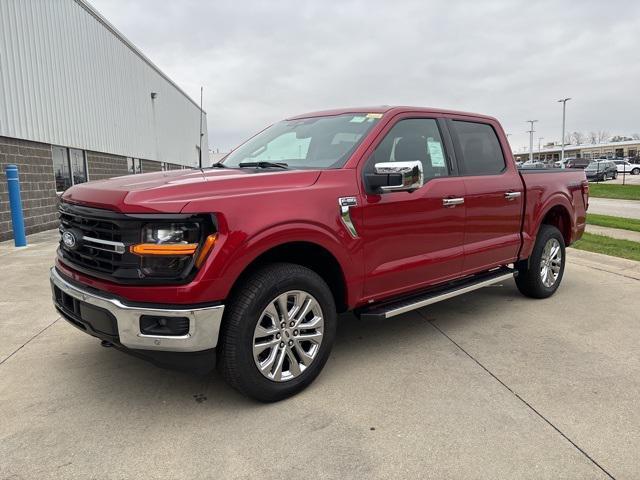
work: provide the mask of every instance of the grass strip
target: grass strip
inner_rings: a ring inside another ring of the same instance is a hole
[[[635,219],[613,216],[604,215],[588,213],[587,216],[587,223],[590,224],[604,227],[621,229],[640,232],[640,219]]]
[[[618,239],[596,234],[584,233],[582,238],[571,246],[577,249],[638,261],[640,261],[640,242]]]
[[[593,183],[589,183],[589,196],[597,198],[606,198],[632,200],[640,200],[640,185],[621,185],[615,184]]]

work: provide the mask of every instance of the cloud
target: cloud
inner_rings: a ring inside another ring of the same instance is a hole
[[[639,2],[489,0],[477,1],[433,0],[379,1],[375,0],[271,1],[206,1],[158,2],[154,0],[93,0],[93,5],[193,98],[199,98],[199,87],[204,84],[210,146],[227,150],[268,124],[294,114],[333,107],[390,104],[433,106],[492,114],[501,120],[515,149],[528,144],[526,119],[538,119],[536,137],[545,137],[545,141],[560,140],[561,106],[556,100],[565,96],[574,98],[568,104],[567,130],[604,130],[625,135],[640,131],[640,98],[636,93],[640,72],[640,38],[637,28],[640,11]]]

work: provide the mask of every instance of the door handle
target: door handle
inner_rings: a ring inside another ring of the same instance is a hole
[[[457,197],[455,198],[443,198],[442,201],[444,207],[454,207],[458,205],[464,204],[464,198],[462,197]]]
[[[511,192],[506,192],[504,195],[507,200],[514,200],[519,197],[521,196],[522,192],[516,191],[509,191]]]

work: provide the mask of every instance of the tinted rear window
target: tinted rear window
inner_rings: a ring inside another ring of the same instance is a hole
[[[461,121],[453,121],[452,124],[459,141],[462,152],[463,160],[463,172],[467,175],[477,175],[498,174],[502,172],[506,166],[503,154],[496,134],[493,128],[489,124]]]

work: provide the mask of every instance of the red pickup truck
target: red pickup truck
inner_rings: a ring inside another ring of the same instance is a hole
[[[227,381],[238,390],[261,401],[277,401],[300,391],[313,381],[327,361],[335,337],[338,312],[352,311],[363,318],[389,318],[514,276],[518,289],[529,297],[544,298],[553,294],[562,280],[566,246],[582,237],[588,201],[588,185],[583,171],[567,169],[518,171],[499,121],[484,115],[406,106],[333,110],[300,115],[272,125],[239,146],[220,163],[204,169],[143,174],[77,185],[67,190],[60,201],[60,244],[51,277],[55,307],[68,322],[112,346],[164,365],[210,370],[216,363]]]

